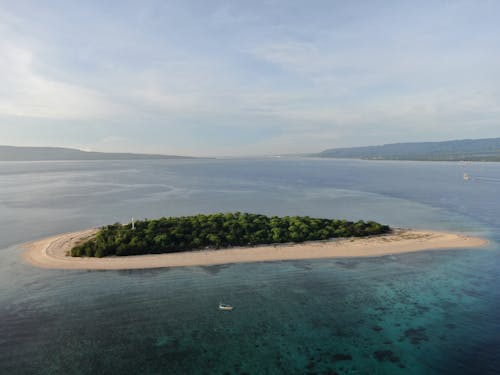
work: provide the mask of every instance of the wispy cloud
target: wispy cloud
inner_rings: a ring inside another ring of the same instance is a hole
[[[1,23],[0,32],[0,79],[2,83],[0,89],[0,115],[27,117],[36,117],[62,119],[98,118],[110,113],[110,106],[105,97],[98,91],[75,85],[49,77],[37,70],[37,61],[38,57],[35,38],[15,30],[22,29],[23,23],[21,19],[0,11],[0,19]]]
[[[110,113],[109,105],[103,95],[98,92],[62,82],[49,79],[38,73],[33,66],[33,60],[36,58],[31,51],[22,48],[9,46],[0,43],[2,54],[0,61],[0,67],[2,87],[0,91],[0,114],[27,117],[38,117],[66,119],[99,118]]]

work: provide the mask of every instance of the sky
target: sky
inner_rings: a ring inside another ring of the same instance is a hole
[[[382,1],[290,0],[246,1],[232,0],[50,1],[0,0],[0,144],[24,146],[64,146],[86,150],[141,152],[206,156],[236,156],[318,152],[328,148],[381,144],[397,142],[500,137],[500,2],[495,0],[447,1]]]

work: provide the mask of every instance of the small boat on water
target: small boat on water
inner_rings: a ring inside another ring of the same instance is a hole
[[[465,181],[469,181],[471,178],[469,174],[465,173],[464,172],[463,178]]]
[[[219,310],[226,311],[231,311],[235,308],[232,306],[227,304],[219,303],[219,307],[218,305]]]

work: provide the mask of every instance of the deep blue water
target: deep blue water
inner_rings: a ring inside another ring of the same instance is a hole
[[[174,161],[0,163],[0,374],[431,374],[497,374],[500,368],[500,246],[500,164],[349,161],[283,158]],[[277,215],[296,214],[353,219],[371,219],[392,225],[457,231],[486,237],[492,241],[487,248],[414,253],[392,257],[281,262],[150,270],[93,272],[37,269],[23,263],[17,244],[36,238],[128,219],[236,210]],[[232,313],[223,313],[216,309],[219,299],[237,306]],[[464,171],[474,177],[471,182],[462,181]]]

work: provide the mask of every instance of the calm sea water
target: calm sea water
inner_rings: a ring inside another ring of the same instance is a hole
[[[234,160],[0,163],[0,374],[499,374],[500,365],[500,163],[472,163],[375,162],[281,158]],[[276,215],[298,214],[351,219],[371,219],[392,225],[455,231],[488,237],[492,242],[487,248],[419,253],[380,258],[295,261],[171,269],[92,272],[36,269],[22,262],[17,244],[40,237],[135,218],[148,218],[235,210]],[[220,299],[237,307],[229,314],[216,309]],[[468,183],[461,178],[465,171],[475,178]]]

